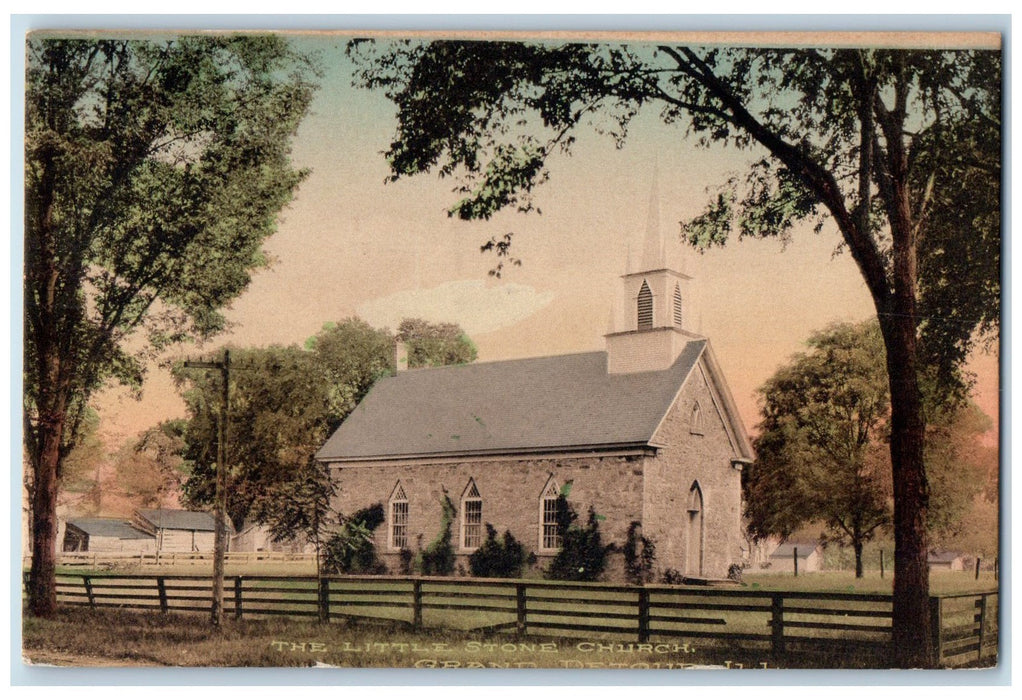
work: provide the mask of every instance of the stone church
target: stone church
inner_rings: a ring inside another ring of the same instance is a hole
[[[668,268],[659,226],[649,225],[641,263],[622,277],[625,314],[618,328],[607,334],[604,351],[414,370],[399,369],[395,375],[379,380],[316,455],[329,466],[338,491],[333,506],[345,515],[379,502],[385,507],[385,521],[375,532],[377,552],[390,571],[398,572],[402,548],[414,552],[428,545],[440,532],[444,493],[458,509],[452,531],[458,563],[468,570],[468,556],[483,542],[486,522],[501,532],[508,529],[545,568],[560,546],[554,517],[557,494],[570,483],[569,501],[583,521],[591,505],[599,515],[603,541],[623,546],[630,523],[639,521],[644,536],[655,540],[657,572],[672,570],[692,579],[722,579],[742,556],[740,471],[753,458],[752,448],[708,339],[691,330],[690,276]],[[619,553],[609,560],[605,579],[624,580],[623,559]]]

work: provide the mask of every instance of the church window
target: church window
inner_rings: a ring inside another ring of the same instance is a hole
[[[702,410],[699,403],[695,402],[692,407],[690,418],[690,432],[693,434],[697,434],[702,435],[704,431]]]
[[[678,328],[682,328],[682,296],[680,286],[676,285],[674,290],[673,301],[673,318],[675,326]]]
[[[408,544],[408,524],[409,504],[403,488],[399,481],[391,497],[389,505],[390,515],[390,549],[405,549]]]
[[[557,522],[557,507],[559,492],[555,481],[551,478],[548,482],[541,498],[541,538],[540,549],[548,551],[560,549],[562,543]]]
[[[637,302],[637,318],[639,330],[651,329],[653,326],[653,299],[651,291],[646,281],[644,280],[640,289]]]
[[[470,480],[462,499],[462,546],[466,549],[476,549],[482,544],[483,502],[474,480]]]

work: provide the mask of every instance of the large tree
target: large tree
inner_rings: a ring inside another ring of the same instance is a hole
[[[449,212],[463,218],[487,218],[503,207],[532,210],[531,191],[547,178],[546,160],[554,153],[570,150],[578,128],[589,126],[622,142],[634,115],[646,105],[658,108],[664,122],[681,125],[700,144],[717,143],[748,151],[752,158],[747,179],[730,182],[704,213],[685,228],[688,240],[699,247],[725,243],[736,229],[739,236],[789,236],[798,220],[832,218],[873,299],[886,349],[891,401],[891,456],[895,494],[894,664],[905,666],[933,666],[930,632],[926,530],[927,482],[923,458],[925,430],[918,375],[921,360],[928,357],[942,370],[941,383],[950,393],[962,387],[961,364],[979,332],[995,332],[999,315],[1001,65],[998,51],[698,47],[667,43],[648,45],[414,41],[401,43],[352,42],[359,85],[384,91],[397,107],[398,131],[387,153],[394,178],[429,171],[460,178],[460,198]]]
[[[63,462],[75,445],[90,396],[110,380],[139,386],[148,360],[175,340],[209,337],[225,327],[220,310],[247,287],[252,269],[265,264],[260,244],[276,229],[278,212],[290,201],[303,175],[290,164],[290,143],[312,97],[314,71],[307,58],[293,52],[282,38],[270,36],[183,36],[166,40],[69,38],[38,34],[28,39],[25,111],[25,348],[24,435],[32,476],[32,565],[28,589],[31,614],[49,616],[55,612],[56,496]]]
[[[840,324],[813,335],[808,341],[809,351],[795,356],[759,389],[763,417],[755,443],[756,463],[743,474],[745,513],[750,531],[756,536],[779,535],[785,538],[810,522],[823,521],[831,540],[850,545],[854,549],[856,577],[863,577],[862,549],[889,521],[888,491],[882,470],[887,460],[878,460],[874,450],[887,437],[888,391],[883,364],[877,360],[884,352],[877,324]]]
[[[773,535],[786,537],[814,522],[823,524],[827,540],[853,547],[857,578],[863,575],[862,547],[890,525],[892,489],[889,453],[889,390],[882,360],[884,348],[876,320],[854,324],[836,324],[810,336],[807,351],[794,356],[760,387],[762,418],[755,443],[757,458],[754,466],[743,473],[745,513],[751,534],[758,537]],[[952,542],[967,524],[970,508],[988,480],[988,452],[979,441],[991,422],[972,402],[950,404],[932,400],[932,385],[926,393],[927,435],[924,456],[930,487],[927,529],[932,548]]]

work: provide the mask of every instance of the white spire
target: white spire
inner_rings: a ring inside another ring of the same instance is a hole
[[[660,221],[658,182],[658,166],[655,162],[653,171],[642,263],[643,270],[663,269],[666,265],[664,238],[661,230]]]

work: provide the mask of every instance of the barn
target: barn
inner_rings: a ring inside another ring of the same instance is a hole
[[[212,552],[214,548],[215,520],[212,514],[204,512],[168,509],[143,509],[135,512],[132,523],[134,527],[147,533],[155,539],[157,552]],[[233,529],[228,521],[228,536],[232,533]]]
[[[376,503],[384,505],[385,521],[374,533],[377,550],[388,569],[397,571],[402,558],[427,546],[440,532],[443,496],[450,497],[458,513],[452,530],[458,564],[467,569],[467,557],[481,544],[485,523],[509,532],[535,554],[540,569],[550,562],[560,547],[555,520],[557,495],[570,486],[569,501],[582,518],[591,506],[598,515],[604,541],[624,545],[631,522],[656,544],[656,569],[698,579],[723,579],[742,556],[740,471],[753,459],[752,448],[708,339],[689,328],[696,315],[687,289],[692,277],[669,268],[658,227],[650,226],[641,263],[622,277],[622,312],[602,351],[407,371],[399,360],[396,374],[378,381],[316,455],[327,464],[338,491],[333,506],[346,515]],[[625,575],[619,554],[605,577],[618,581]]]
[[[823,546],[817,541],[803,540],[801,541],[787,541],[779,544],[769,557],[771,571],[792,573],[795,569],[795,561],[797,557],[798,573],[804,573],[821,571],[823,563]]]
[[[928,559],[929,569],[934,570],[965,571],[965,558],[961,553],[952,551],[939,550],[930,552]]]
[[[155,552],[156,540],[152,535],[133,526],[129,520],[111,518],[77,518],[66,521],[62,546],[63,552],[120,552],[136,554],[149,554]]]

